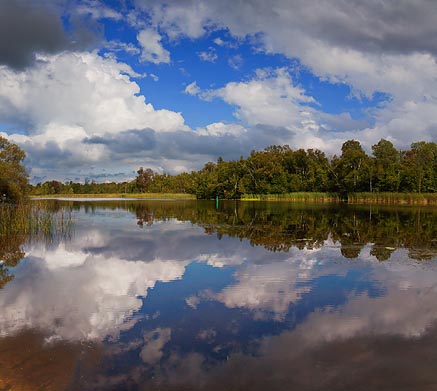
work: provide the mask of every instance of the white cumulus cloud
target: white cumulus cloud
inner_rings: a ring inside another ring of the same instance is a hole
[[[141,56],[140,57],[141,61],[146,61],[151,62],[156,64],[163,63],[170,63],[170,52],[163,47],[161,42],[162,38],[159,33],[151,29],[144,29],[138,34],[137,38],[142,48]]]

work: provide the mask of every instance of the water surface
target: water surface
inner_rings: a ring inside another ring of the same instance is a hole
[[[24,236],[0,240],[0,288],[0,389],[48,390],[437,390],[435,363],[437,359],[437,208],[396,208],[361,206],[234,202],[222,203],[217,210],[214,202],[178,201],[117,201],[92,202],[46,201],[50,209],[68,208],[73,210],[74,228],[70,235],[50,241],[29,241]]]

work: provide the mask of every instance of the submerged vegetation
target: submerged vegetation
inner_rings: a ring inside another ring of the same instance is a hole
[[[190,194],[199,199],[208,199],[218,197],[222,199],[299,200],[371,202],[396,203],[394,202],[435,203],[435,198],[432,194],[437,192],[437,144],[433,142],[418,142],[411,144],[410,150],[397,150],[390,141],[382,139],[372,147],[372,156],[366,153],[359,142],[355,140],[346,141],[342,146],[340,155],[328,158],[323,151],[316,149],[302,149],[294,150],[288,146],[271,146],[261,151],[252,151],[248,157],[228,162],[220,158],[215,162],[207,162],[201,170],[175,175],[157,173],[149,168],[140,168],[134,181],[119,183],[105,183],[99,184],[89,180],[84,183],[49,181],[32,186],[31,194],[36,195],[65,194],[137,194],[163,194],[167,193]],[[421,194],[404,196],[408,193]]]

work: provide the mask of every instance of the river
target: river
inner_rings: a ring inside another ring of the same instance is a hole
[[[136,201],[132,200],[68,201],[53,200],[45,203],[52,210],[67,209],[72,215],[73,228],[69,234],[50,240],[4,240],[0,255],[19,254],[20,261],[3,271],[0,293],[0,389],[13,390],[313,390],[437,390],[437,209],[432,207],[402,207],[246,202],[220,202],[217,208],[214,201]]]

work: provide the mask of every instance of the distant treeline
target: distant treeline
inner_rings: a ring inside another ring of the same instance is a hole
[[[294,150],[287,146],[271,146],[261,151],[252,151],[249,157],[233,161],[224,161],[220,156],[216,162],[207,162],[201,170],[177,175],[159,174],[148,168],[140,168],[134,181],[119,183],[98,183],[91,181],[81,183],[49,181],[32,187],[31,194],[89,194],[118,193],[184,193],[193,194],[200,199],[219,198],[238,199],[247,194],[280,194],[298,192],[321,192],[343,194],[362,192],[387,192],[430,193],[437,192],[437,143],[423,141],[412,143],[410,150],[397,150],[390,141],[382,139],[373,146],[371,157],[366,153],[358,141],[350,140],[343,143],[340,156],[334,155],[330,160],[323,151],[316,149],[302,149]]]

